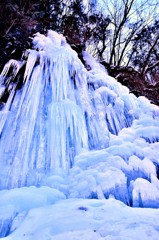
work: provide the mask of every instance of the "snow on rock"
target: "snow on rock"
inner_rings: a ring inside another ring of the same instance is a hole
[[[38,188],[33,186],[29,187],[24,187],[19,189],[17,188],[10,190],[4,190],[0,191],[0,206],[11,205],[13,205],[13,203],[16,210],[17,211],[28,211],[32,208],[35,207],[44,206],[42,205],[52,204],[60,199],[64,199],[65,198],[64,194],[57,190],[52,188],[46,187],[42,187]]]
[[[142,159],[144,160],[139,159],[138,157],[133,155],[129,159],[129,166],[133,167],[132,168],[132,171],[131,176],[136,175],[136,179],[138,177],[142,177],[148,179],[150,179],[151,174],[157,175],[156,174],[156,170],[155,165],[147,158]]]
[[[136,207],[153,207],[158,208],[159,206],[159,193],[158,188],[154,185],[156,184],[151,183],[145,179],[139,178],[132,183],[133,185],[132,197],[133,199],[133,206]]]
[[[64,194],[61,192],[55,189],[47,187],[48,186],[44,187],[37,188],[33,186],[31,187],[25,187],[18,189],[17,188],[9,190],[4,190],[0,191],[0,230],[1,228],[0,237],[6,236],[17,229],[31,208],[37,208],[55,203],[55,202],[65,198]]]
[[[53,205],[38,208],[30,210],[23,220],[18,229],[17,229],[7,237],[1,239],[6,240],[32,240],[36,239],[43,240],[49,239],[60,240],[66,239],[73,240],[83,239],[84,240],[94,239],[99,240],[104,240],[108,239],[113,240],[127,240],[131,239],[140,240],[142,236],[146,240],[158,240],[159,236],[159,227],[158,223],[159,217],[159,209],[141,209],[128,207],[120,202],[113,199],[106,200],[72,199],[68,200],[63,200]]]

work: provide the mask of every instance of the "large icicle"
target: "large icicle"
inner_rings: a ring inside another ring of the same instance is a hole
[[[84,114],[86,106],[82,99],[87,87],[87,83],[75,83],[77,76],[79,81],[83,81],[77,73],[84,69],[75,52],[70,49],[64,42],[64,38],[56,33],[50,31],[47,37],[37,34],[33,41],[37,50],[29,50],[24,77],[24,79],[22,79],[25,83],[21,90],[11,93],[6,104],[4,109],[1,113],[1,122],[0,126],[1,134],[0,147],[1,165],[5,169],[1,176],[4,180],[0,182],[2,188],[18,187],[33,184],[37,185],[42,175],[52,169],[61,168],[65,170],[73,166],[74,157],[82,151],[88,149],[88,139]],[[5,85],[5,77],[9,68],[7,64],[3,71],[2,75]],[[49,48],[46,48],[45,41],[50,43]],[[77,84],[79,89],[79,97],[76,93]],[[7,116],[9,113],[10,117]]]

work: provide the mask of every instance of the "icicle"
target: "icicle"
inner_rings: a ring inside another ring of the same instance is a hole
[[[8,62],[4,67],[1,74],[0,75],[0,86],[3,82],[4,84],[4,81],[10,69],[11,70],[12,70],[11,78],[8,80],[12,79],[13,80],[19,71],[23,64],[23,62],[22,61],[18,61],[11,59],[13,60],[9,60]],[[9,80],[8,83],[9,85]]]
[[[0,120],[0,135],[1,135],[6,121],[8,117],[9,112],[10,114],[9,110],[10,110],[13,99],[15,92],[15,87],[14,87],[11,92],[8,100],[5,106],[5,107],[1,113]]]

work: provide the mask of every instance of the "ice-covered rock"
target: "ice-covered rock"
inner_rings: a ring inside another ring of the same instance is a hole
[[[0,108],[0,211],[1,237],[14,233],[5,239],[16,239],[19,230],[19,239],[23,239],[25,230],[35,213],[35,221],[39,217],[35,209],[47,205],[53,204],[61,199],[70,198],[108,199],[112,201],[116,199],[135,207],[159,207],[159,159],[158,155],[159,143],[159,108],[153,105],[143,97],[138,98],[113,78],[108,76],[105,70],[86,53],[84,57],[91,69],[87,71],[77,55],[66,42],[65,37],[49,30],[47,36],[37,33],[33,40],[34,48],[27,51],[25,60],[18,62],[11,60],[4,68],[0,76],[0,96],[5,95],[6,85],[9,96]],[[131,239],[131,234],[122,234],[117,238],[116,228],[106,229],[104,224],[97,233],[88,231],[76,229],[75,236],[82,236],[86,239],[88,233],[94,238],[121,239]],[[158,239],[152,225],[148,230],[153,232],[153,240]],[[37,239],[46,239],[48,232],[44,230],[43,237],[39,238],[40,235],[35,235]],[[56,231],[57,239],[62,239],[63,235],[62,231]],[[24,76],[18,75],[22,66],[25,67]],[[20,90],[16,81],[16,77],[23,83]],[[142,229],[137,225],[137,231],[133,239],[138,239],[137,233]],[[131,222],[126,228],[134,229],[135,224]],[[88,206],[81,206],[80,210],[87,212]],[[73,233],[67,232],[66,236],[74,237]],[[143,232],[145,239],[151,239]],[[25,223],[20,231],[21,227],[20,222]],[[98,211],[96,221],[100,217]],[[28,231],[30,237],[33,232]],[[36,239],[31,237],[28,240]],[[51,207],[52,212],[55,207]],[[45,207],[42,212],[46,211]],[[55,235],[54,231],[51,236]],[[50,219],[53,219],[51,214]]]
[[[104,199],[67,199],[51,205],[30,210],[29,212],[18,228],[7,237],[2,238],[2,240],[32,240],[36,239],[43,240],[49,239],[62,240],[66,239],[73,240],[108,240],[140,240],[142,236],[146,240],[158,240],[159,234],[159,224],[158,226],[159,213],[159,209],[145,209],[131,208],[113,199],[106,200]]]
[[[158,188],[154,185],[156,184],[151,183],[145,179],[139,178],[135,180],[136,181],[132,183],[133,185],[132,197],[133,199],[133,206],[136,207],[151,207],[158,208],[159,206],[159,193]]]

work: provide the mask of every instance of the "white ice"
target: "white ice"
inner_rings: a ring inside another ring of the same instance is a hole
[[[16,77],[20,68],[25,62],[18,62],[11,60],[4,68],[0,76],[0,95],[4,95],[6,83],[8,84],[10,93],[8,100],[0,109],[0,218],[0,236],[7,240],[37,239],[42,240],[79,239],[132,240],[144,239],[159,240],[159,157],[158,153],[159,145],[159,107],[152,104],[144,97],[137,97],[113,78],[107,75],[106,71],[85,52],[84,58],[91,69],[87,71],[76,54],[66,42],[65,38],[52,30],[45,36],[37,32],[33,40],[34,48],[27,51],[27,58],[24,76],[22,80],[24,84],[22,88],[18,90],[12,78]],[[8,76],[10,66],[13,70],[13,76]]]
[[[145,240],[158,240],[159,236],[159,226],[158,222],[159,218],[159,209],[147,209],[131,208],[116,200],[112,199],[107,200],[85,199],[68,199],[66,200],[62,200],[54,204],[31,209],[25,216],[23,215],[23,221],[19,224],[18,228],[7,237],[0,239],[7,240],[33,240],[37,239],[42,240],[62,240],[66,239],[73,240],[93,240],[91,239],[100,240],[140,240],[141,238]],[[15,217],[12,222],[18,221]],[[16,216],[20,219],[22,216]]]

